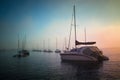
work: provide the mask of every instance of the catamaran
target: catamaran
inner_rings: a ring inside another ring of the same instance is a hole
[[[92,46],[97,43],[95,42],[86,42],[86,39],[85,42],[80,42],[77,40],[76,31],[76,22],[75,9],[75,5],[73,6],[73,10],[74,24],[75,36],[75,40],[74,45],[75,43],[75,48],[68,50],[62,53],[60,53],[61,59],[63,61],[85,61],[90,62],[88,61],[97,62],[107,60],[109,60],[109,58],[103,55],[102,51],[96,46]],[[83,45],[85,46],[78,47],[76,46],[79,45]]]

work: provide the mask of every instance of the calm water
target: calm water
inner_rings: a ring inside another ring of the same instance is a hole
[[[12,57],[15,53],[16,55],[16,51],[0,51],[0,80],[120,80],[120,51],[110,50],[104,50],[104,54],[108,56],[109,56],[110,60],[99,64],[95,64],[89,63],[91,64],[81,63],[75,63],[61,62],[61,60],[59,54],[55,53],[51,53],[35,52],[30,52],[30,56],[22,58],[16,58]]]

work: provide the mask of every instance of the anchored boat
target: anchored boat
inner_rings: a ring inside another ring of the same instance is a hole
[[[92,46],[97,42],[86,42],[86,35],[85,36],[85,42],[81,42],[77,41],[76,36],[76,24],[75,9],[75,4],[73,8],[74,16],[73,14],[74,19],[74,23],[75,37],[75,48],[74,48],[70,50],[68,50],[60,54],[62,62],[63,61],[90,61],[94,62],[92,61],[96,62],[100,61],[109,60],[109,58],[103,55],[102,51],[96,46]],[[84,45],[84,46],[77,48],[77,45]],[[86,34],[86,30],[85,33]]]
[[[22,50],[19,50],[20,49],[19,40],[19,36],[18,34],[18,53],[13,56],[14,57],[25,57],[29,55],[29,51],[25,49],[26,41],[26,35],[22,43]]]

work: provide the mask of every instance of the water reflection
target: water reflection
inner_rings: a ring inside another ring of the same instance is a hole
[[[81,62],[63,62],[62,60],[61,65],[62,71],[64,74],[64,79],[71,80],[100,80],[101,77],[100,72],[101,67],[102,69],[103,63],[95,63]]]

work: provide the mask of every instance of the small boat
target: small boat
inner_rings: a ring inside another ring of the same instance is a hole
[[[61,53],[61,52],[58,48],[57,50],[56,48],[55,53]]]
[[[13,56],[14,57],[25,57],[29,55],[29,52],[26,50],[22,50],[18,52],[19,53]]]
[[[36,47],[37,48],[35,48],[31,51],[36,52],[42,52],[42,50],[38,47],[38,43]]]
[[[50,50],[49,41],[49,40],[48,38],[48,49],[45,49],[45,40],[43,42],[43,48],[44,50],[41,52],[50,53],[54,51]]]
[[[50,48],[50,39],[48,39],[48,46],[47,53],[52,53],[53,52]]]
[[[86,34],[85,37],[85,42],[81,42],[77,41],[76,36],[76,27],[75,12],[75,4],[73,8],[74,13],[73,17],[74,15],[74,22],[75,36],[75,48],[71,49],[72,50],[67,50],[60,54],[62,62],[63,61],[80,61],[84,62],[82,61],[89,62],[100,62],[105,60],[109,60],[109,58],[103,55],[102,51],[96,46],[92,46],[97,42],[86,42]],[[85,45],[78,48],[77,45]]]
[[[35,52],[42,52],[42,50],[37,49],[35,49],[31,51]]]
[[[57,37],[56,39],[56,48],[55,53],[61,53],[61,49],[60,51],[57,47]]]
[[[48,53],[52,53],[53,51],[49,49],[47,51]]]
[[[46,48],[45,50],[44,48],[43,52],[47,52]]]

